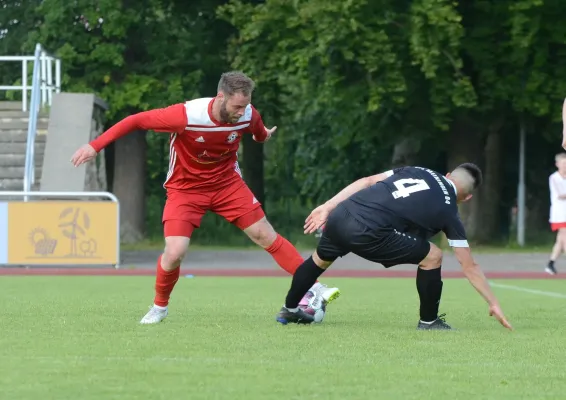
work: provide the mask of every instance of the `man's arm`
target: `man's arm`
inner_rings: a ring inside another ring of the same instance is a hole
[[[391,170],[377,174],[362,178],[352,183],[346,187],[323,205],[328,208],[329,211],[333,209],[341,202],[347,199],[354,194],[362,190],[371,186],[376,183],[384,180],[394,174],[395,170]]]
[[[392,169],[375,175],[362,178],[354,182],[346,187],[331,199],[319,206],[311,212],[305,221],[304,230],[304,234],[309,234],[314,232],[319,229],[325,224],[329,214],[339,203],[345,200],[354,194],[376,183],[384,180],[403,168]]]
[[[184,104],[180,103],[167,107],[138,113],[127,117],[114,125],[102,134],[89,143],[97,153],[111,143],[131,132],[139,130],[153,130],[157,132],[176,132],[184,130],[187,124],[187,118]]]
[[[455,213],[448,216],[447,221],[443,230],[447,237],[449,245],[453,248],[455,256],[461,265],[464,273],[472,285],[482,296],[486,300],[490,306],[498,304],[484,275],[479,266],[475,262],[472,256],[467,239],[465,230],[458,214]]]
[[[560,200],[566,200],[566,193],[561,193],[557,184],[556,183],[555,179],[552,177],[555,175],[551,175],[549,179],[549,185],[551,198],[554,197]]]
[[[461,266],[466,277],[479,294],[483,297],[490,306],[499,306],[498,300],[493,293],[489,284],[478,264],[476,264],[473,258],[469,247],[453,247],[454,253]]]
[[[272,135],[276,130],[277,126],[272,127],[271,129],[267,129],[264,124],[261,116],[259,112],[251,105],[252,112],[252,116],[250,126],[250,130],[253,136],[253,139],[257,142],[263,143],[270,139]]]
[[[466,277],[479,294],[485,299],[489,306],[490,315],[495,316],[500,323],[508,329],[513,329],[506,319],[502,311],[498,301],[491,288],[485,276],[479,266],[473,259],[466,236],[465,230],[457,212],[448,217],[444,230],[448,239],[449,245],[453,247],[454,253],[461,266]]]
[[[255,108],[256,107],[251,106],[252,114],[250,126],[250,130],[253,136],[254,140],[261,143],[265,142],[268,138],[268,134],[260,114]]]

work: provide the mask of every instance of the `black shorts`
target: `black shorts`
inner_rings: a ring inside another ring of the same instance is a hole
[[[378,229],[371,229],[354,218],[345,207],[339,205],[330,213],[317,248],[317,254],[323,261],[333,261],[351,252],[367,260],[381,264],[386,268],[401,264],[411,264],[418,265],[428,254],[430,250],[430,242],[426,239],[400,232],[386,223]]]

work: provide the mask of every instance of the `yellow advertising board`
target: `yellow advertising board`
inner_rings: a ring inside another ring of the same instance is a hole
[[[33,201],[31,202],[7,202],[7,209],[7,260],[7,264],[30,265],[34,264],[41,265],[95,265],[99,264],[110,265],[118,265],[118,205],[114,202],[72,201]]]

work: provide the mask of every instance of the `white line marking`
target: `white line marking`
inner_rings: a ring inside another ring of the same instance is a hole
[[[501,284],[490,282],[491,286],[500,288],[513,290],[518,291],[550,297],[561,298],[566,299],[566,294],[538,290],[525,288],[516,286]]]
[[[56,356],[36,356],[32,355],[28,356],[24,355],[20,356],[14,355],[10,355],[4,356],[0,355],[0,360],[13,360],[11,359],[23,360],[55,362],[68,362],[73,361],[78,362],[101,361],[134,361],[163,362],[204,363],[221,364],[231,361],[227,358],[195,357],[162,357],[152,356],[148,357],[138,356],[98,356],[80,355],[72,356],[68,355]]]

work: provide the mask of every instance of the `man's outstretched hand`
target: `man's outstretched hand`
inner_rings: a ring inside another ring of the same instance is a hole
[[[94,148],[91,145],[87,144],[77,150],[73,155],[71,159],[71,163],[76,167],[80,166],[82,164],[92,160],[98,155]]]
[[[324,225],[331,210],[324,204],[316,208],[315,208],[307,218],[305,222],[304,229],[304,234],[310,234],[314,232],[320,228]]]
[[[494,305],[489,307],[489,315],[495,317],[500,323],[502,325],[506,328],[510,330],[514,330],[513,329],[510,323],[508,322],[501,309],[499,305]]]

